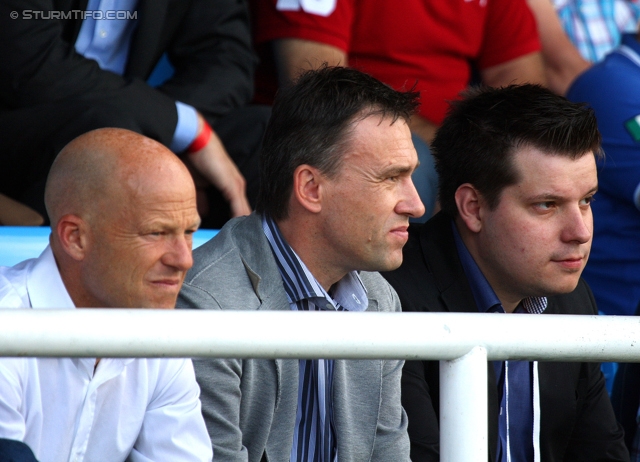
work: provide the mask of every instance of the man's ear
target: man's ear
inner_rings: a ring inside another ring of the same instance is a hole
[[[307,210],[313,213],[319,213],[322,208],[322,190],[324,177],[317,168],[304,164],[297,167],[294,172],[293,181],[293,196],[300,205]]]
[[[455,199],[460,218],[465,224],[470,231],[476,233],[480,231],[482,227],[482,212],[481,214],[482,199],[481,195],[471,183],[466,183],[459,186],[455,193]]]
[[[56,231],[59,243],[64,252],[76,261],[81,261],[85,258],[88,244],[87,223],[81,218],[76,215],[68,214],[60,218],[56,226]]]

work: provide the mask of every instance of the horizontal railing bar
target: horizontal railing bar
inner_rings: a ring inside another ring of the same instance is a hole
[[[0,310],[0,356],[141,357],[297,358],[392,359],[453,359],[463,356],[477,346],[486,348],[488,360],[523,359],[536,359],[548,361],[613,361],[640,362],[640,317],[545,315],[433,313],[379,313],[255,311],[113,309],[41,310],[25,309]]]

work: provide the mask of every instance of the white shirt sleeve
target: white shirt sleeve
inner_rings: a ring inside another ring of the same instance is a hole
[[[183,462],[194,461],[211,461],[213,457],[211,443],[201,412],[201,404],[199,398],[200,390],[196,382],[192,362],[188,359],[163,359],[166,366],[162,368],[152,399],[147,408],[143,424],[129,460],[136,462],[166,460],[174,460]]]
[[[24,373],[24,359],[20,358],[2,358],[0,361],[0,438],[13,439],[13,440],[24,441],[26,432],[26,421],[23,411],[25,397],[23,391]]]

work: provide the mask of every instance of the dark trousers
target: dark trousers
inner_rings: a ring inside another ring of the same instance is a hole
[[[0,438],[0,462],[37,462],[37,460],[29,447],[25,444],[19,441],[4,439]]]

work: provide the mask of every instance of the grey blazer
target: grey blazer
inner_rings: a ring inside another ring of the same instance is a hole
[[[215,461],[289,462],[297,408],[299,360],[229,359],[203,359],[194,361],[196,376],[201,387],[202,409],[214,449]],[[273,254],[263,232],[260,215],[253,214],[229,221],[215,238],[194,251],[194,265],[187,276],[178,301],[178,307],[223,310],[291,310]],[[333,388],[334,416],[340,462],[379,461],[409,461],[409,442],[407,432],[407,418],[400,401],[400,382],[403,360],[335,360]],[[368,292],[369,304],[367,311],[400,311],[400,304],[396,293],[378,273],[361,272],[361,277]]]

